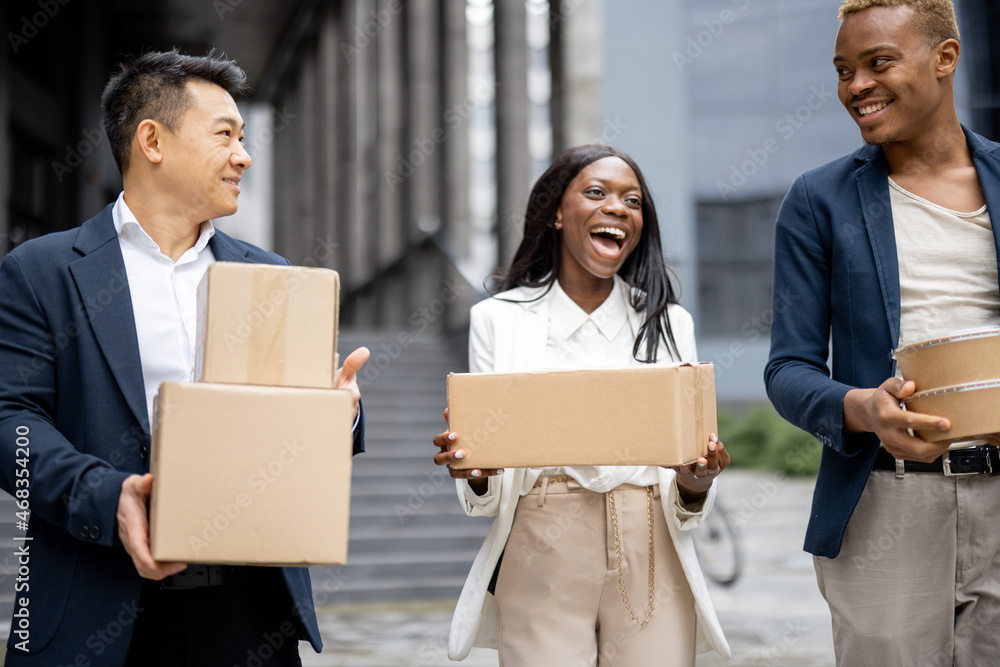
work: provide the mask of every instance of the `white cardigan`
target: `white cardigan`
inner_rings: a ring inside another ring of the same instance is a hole
[[[525,472],[523,468],[509,470],[497,477],[490,477],[488,494],[473,503],[474,494],[465,480],[456,480],[459,497],[468,515],[497,516],[473,564],[454,612],[449,639],[449,658],[456,661],[466,658],[472,647],[497,648],[499,611],[495,599],[487,589],[509,535]],[[476,304],[471,311],[470,340],[470,368],[472,372],[520,372],[540,369],[544,363],[548,331],[550,293],[535,300],[546,288],[516,288]],[[689,531],[698,526],[714,502],[716,488],[714,484],[699,512],[688,511],[679,504],[674,469],[658,468],[661,499],[670,534],[694,597],[697,617],[697,652],[702,653],[714,650],[728,660],[730,651],[713,608]],[[670,305],[668,312],[675,340],[683,361],[697,361],[693,322],[689,313],[679,305]],[[642,323],[641,315],[628,305],[627,312],[633,330],[637,332]],[[627,303],[630,288],[616,276],[616,288],[622,289]],[[669,354],[661,341],[658,358],[669,361]]]

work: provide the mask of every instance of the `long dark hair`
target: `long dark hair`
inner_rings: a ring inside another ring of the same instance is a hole
[[[656,361],[659,340],[664,340],[672,357],[680,359],[667,311],[669,305],[678,302],[662,253],[657,215],[652,197],[639,167],[631,157],[617,148],[597,144],[572,147],[562,152],[533,186],[525,213],[524,235],[508,270],[497,277],[499,282],[498,293],[517,287],[551,287],[558,277],[561,259],[561,244],[559,234],[552,225],[566,189],[572,180],[591,163],[607,157],[621,158],[634,172],[641,188],[643,224],[639,243],[618,271],[618,275],[631,287],[630,303],[635,310],[646,315],[633,346],[633,357],[640,362],[651,363]],[[640,352],[644,347],[646,353],[640,358]]]

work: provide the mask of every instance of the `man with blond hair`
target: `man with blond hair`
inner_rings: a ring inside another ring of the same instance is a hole
[[[839,97],[868,144],[849,155],[799,176],[788,192],[777,219],[774,293],[788,294],[795,307],[776,312],[765,378],[770,400],[785,418],[816,436],[825,446],[804,548],[814,555],[818,584],[831,609],[838,665],[994,665],[1000,652],[1000,533],[994,519],[1000,515],[1000,484],[995,434],[968,443],[930,443],[913,436],[914,430],[945,431],[951,427],[946,418],[902,410],[900,401],[915,392],[914,383],[899,378],[891,354],[896,347],[971,327],[1000,326],[997,250],[1000,238],[991,224],[991,212],[1000,212],[1000,146],[960,126],[954,106],[953,81],[961,50],[953,4],[947,0],[848,0],[842,4],[834,57]]]

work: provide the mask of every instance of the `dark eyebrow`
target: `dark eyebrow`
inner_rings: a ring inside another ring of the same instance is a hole
[[[217,116],[214,120],[218,123],[222,123],[227,124],[231,126],[237,127],[241,132],[244,131],[246,125],[245,122],[242,123],[236,120],[235,118],[227,116]]]

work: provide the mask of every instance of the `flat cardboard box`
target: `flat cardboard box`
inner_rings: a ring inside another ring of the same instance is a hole
[[[924,414],[949,418],[952,427],[946,431],[919,430],[915,432],[918,437],[928,442],[939,442],[949,440],[962,439],[1000,432],[1000,415],[995,408],[1000,402],[1000,379],[985,382],[964,384],[916,393],[905,399],[904,403],[907,410]]]
[[[957,332],[948,336],[917,342],[898,348],[894,353],[903,379],[914,381],[917,393],[956,385],[1000,379],[1000,329],[991,328]]]
[[[681,465],[706,454],[710,433],[718,431],[713,364],[671,364],[641,365],[615,369],[571,370],[498,374],[449,374],[448,383],[450,429],[459,436],[453,448],[461,448],[467,456],[455,468],[491,468],[608,465]]]
[[[353,402],[347,390],[297,389],[202,383],[163,383],[157,396],[151,456],[152,487],[150,528],[152,554],[157,560],[202,563],[311,566],[346,563],[352,447]]]
[[[327,269],[224,262],[216,262],[210,266],[198,289],[197,351],[195,377],[197,381],[292,387],[334,388],[340,283],[337,272]]]

